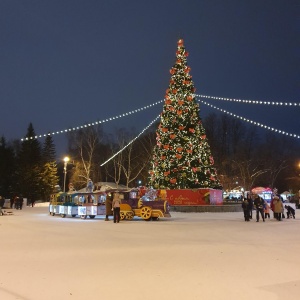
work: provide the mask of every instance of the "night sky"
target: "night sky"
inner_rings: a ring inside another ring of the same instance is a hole
[[[180,0],[127,0],[0,0],[0,104],[0,134],[5,136],[7,140],[20,139],[26,134],[29,123],[33,123],[36,134],[58,131],[125,113],[163,99],[170,80],[170,68],[174,65],[178,39],[182,37],[189,55],[188,60],[197,94],[240,99],[285,102],[300,102],[300,59],[300,0]],[[236,114],[291,133],[300,134],[300,107],[286,107],[264,106],[216,101],[209,102]],[[104,124],[104,130],[125,127],[129,129],[134,126],[139,133],[162,111],[163,103],[148,110]],[[60,154],[65,152],[66,134],[52,136]],[[216,110],[201,104],[201,118]]]

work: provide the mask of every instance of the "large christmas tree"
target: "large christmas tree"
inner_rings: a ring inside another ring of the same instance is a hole
[[[160,123],[156,132],[156,146],[154,147],[152,163],[150,170],[150,186],[157,189],[161,188],[174,189],[203,188],[221,188],[220,184],[217,178],[216,170],[213,166],[214,162],[199,113],[199,106],[195,100],[195,89],[190,72],[191,68],[187,64],[187,59],[188,53],[185,49],[182,38],[178,42],[178,46],[176,54],[176,62],[170,71],[171,77],[169,87],[166,92],[164,105]]]

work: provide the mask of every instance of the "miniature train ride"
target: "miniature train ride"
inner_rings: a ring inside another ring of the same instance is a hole
[[[67,216],[75,217],[79,216],[82,220],[88,217],[92,219],[98,216],[103,216],[107,215],[107,206],[113,198],[114,193],[118,192],[121,196],[120,216],[122,220],[131,220],[135,217],[139,217],[146,221],[153,220],[157,220],[164,217],[171,217],[170,213],[169,204],[166,200],[162,200],[158,199],[152,200],[146,197],[140,197],[138,189],[112,189],[104,191],[80,192],[70,192],[66,193],[60,192],[51,195],[49,207],[50,216],[59,215],[63,218]]]

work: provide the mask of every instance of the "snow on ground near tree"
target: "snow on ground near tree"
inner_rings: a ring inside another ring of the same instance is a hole
[[[280,222],[271,219],[264,222],[243,222],[242,213],[173,213],[171,218],[147,222],[140,219],[125,221],[115,224],[111,221],[107,222],[101,217],[94,219],[65,218],[49,216],[47,206],[38,206],[33,208],[27,207],[21,211],[14,210],[14,216],[0,216],[1,257],[0,276],[0,300],[18,299],[22,300],[111,299],[151,300],[156,299],[216,299],[245,300],[262,299],[266,300],[285,299],[299,299],[300,291],[300,257],[299,210],[296,211],[296,219],[286,219]]]

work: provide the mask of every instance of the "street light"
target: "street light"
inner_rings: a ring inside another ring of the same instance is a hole
[[[67,169],[67,165],[70,159],[68,159],[70,158],[66,156],[65,158],[64,156],[64,186],[63,191],[65,192],[66,179]]]

